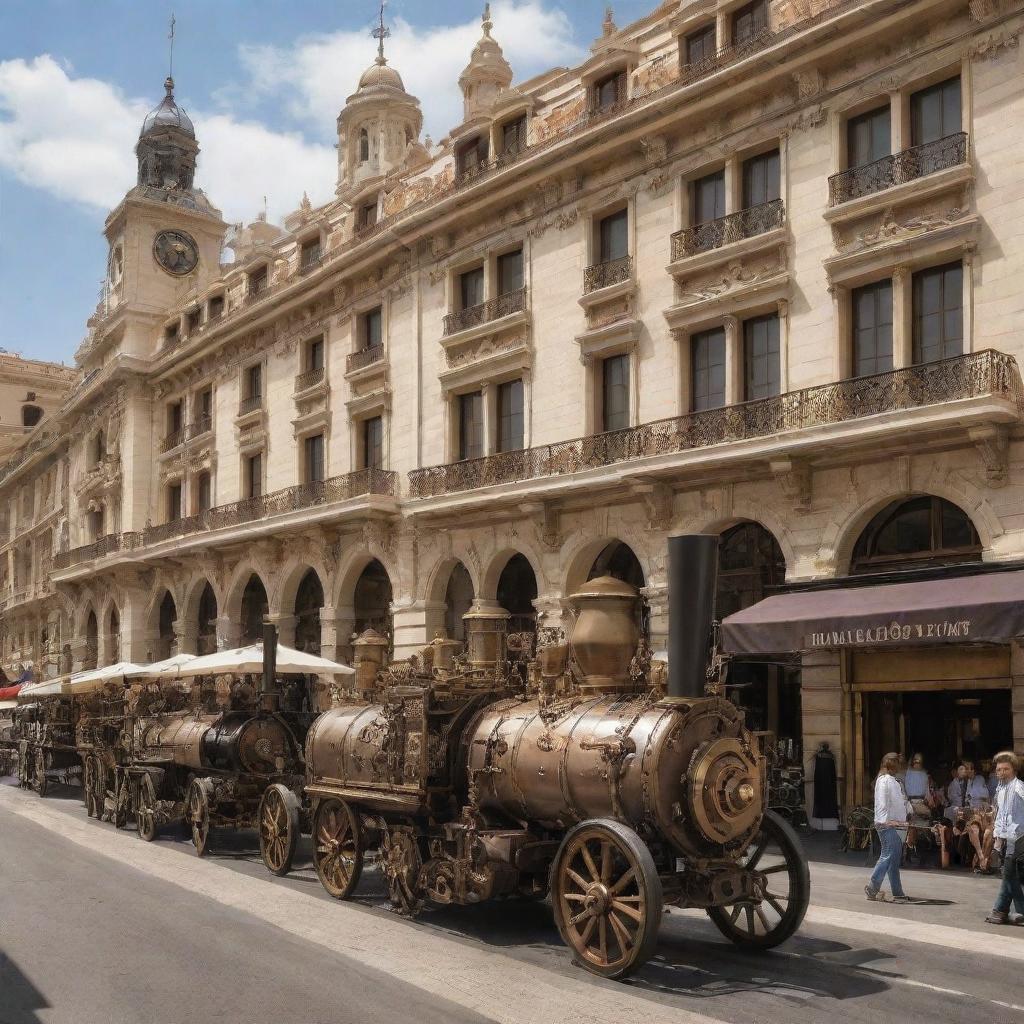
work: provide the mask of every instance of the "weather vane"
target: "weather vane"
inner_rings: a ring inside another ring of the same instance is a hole
[[[169,70],[168,77],[173,79],[173,51],[175,32],[175,17],[172,11],[170,22],[168,38],[169,42]]]
[[[381,1],[379,15],[379,25],[372,31],[371,35],[378,40],[378,50],[377,63],[382,64],[386,63],[384,55],[384,40],[390,36],[390,29],[385,26],[384,21],[384,9],[386,5],[386,0]]]

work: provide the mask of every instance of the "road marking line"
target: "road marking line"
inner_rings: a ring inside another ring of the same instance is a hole
[[[53,809],[35,796],[0,785],[0,806],[61,836],[72,843],[133,868],[146,875],[263,920],[299,938],[321,946],[503,1024],[543,1020],[551,1024],[725,1024],[720,1020],[649,999],[627,987],[580,973],[575,977],[517,960],[493,948],[477,948],[471,939],[465,944],[422,929],[416,930],[405,920],[386,914],[372,915],[344,903],[330,903],[283,886],[274,885],[207,860],[186,858],[173,849],[141,842],[115,830],[95,827],[79,817]],[[359,946],[351,944],[349,937],[358,936]]]

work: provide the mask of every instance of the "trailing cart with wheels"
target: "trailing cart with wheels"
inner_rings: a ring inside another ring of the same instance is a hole
[[[505,662],[503,610],[478,601],[466,616],[468,654],[448,668],[417,661],[384,670],[314,722],[306,742],[307,794],[312,802],[315,869],[327,891],[339,899],[352,895],[367,850],[376,848],[392,901],[404,913],[415,914],[428,904],[466,904],[510,896],[542,896],[550,889],[555,922],[579,965],[604,977],[623,978],[652,956],[664,905],[704,908],[720,931],[738,945],[766,949],[786,940],[798,929],[809,901],[809,874],[800,842],[787,822],[767,809],[767,772],[761,737],[745,728],[742,711],[722,696],[711,645],[717,540],[706,536],[671,540],[670,664],[650,662],[638,625],[639,594],[610,576],[590,581],[573,598],[576,614],[570,643],[542,643],[524,684]]]
[[[76,706],[70,695],[60,692],[48,692],[60,689],[60,681],[23,687],[18,696],[19,706],[14,710],[12,734],[18,750],[17,772],[20,784],[24,787],[33,789],[44,798],[54,782],[68,782],[81,774],[82,764],[75,743]]]

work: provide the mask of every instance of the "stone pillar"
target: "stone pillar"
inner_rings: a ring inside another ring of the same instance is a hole
[[[263,618],[265,623],[277,626],[279,644],[294,648],[296,637],[296,630],[298,619],[296,615],[279,615],[269,614]]]
[[[351,637],[355,627],[355,614],[353,605],[346,606],[324,606],[321,610],[321,655],[328,659],[351,665],[352,658]]]
[[[241,624],[227,617],[219,617],[216,621],[217,647],[218,651],[236,648],[240,645],[241,629]]]
[[[570,637],[572,626],[572,618],[565,601],[559,594],[546,594],[533,600],[532,603],[537,613],[537,628],[562,628],[567,641]]]
[[[444,602],[416,601],[405,604],[392,604],[394,658],[399,661],[417,653],[431,641],[433,634],[430,629],[432,623],[441,623],[434,628],[443,628],[445,606]]]
[[[187,624],[180,618],[174,621],[175,646],[176,650],[171,654],[187,654],[196,655],[198,651],[198,623]]]
[[[667,660],[668,639],[669,631],[669,596],[667,584],[653,584],[641,589],[641,593],[647,601],[649,608],[649,618],[650,644],[652,652],[657,656],[660,651],[661,656]]]
[[[72,652],[72,672],[76,673],[84,670],[89,646],[86,636],[76,636],[72,638],[70,645]]]
[[[1010,666],[1012,682],[1011,701],[1011,708],[1013,732],[1013,749],[1020,755],[1024,750],[1024,648],[1018,641],[1010,644]]]
[[[893,368],[898,369],[913,366],[913,333],[911,277],[908,268],[904,265],[897,265],[892,271],[893,307]]]
[[[725,406],[739,404],[744,400],[743,357],[740,324],[738,318],[729,314],[723,318],[725,334]]]
[[[839,827],[835,819],[811,819],[813,808],[813,759],[820,743],[827,742],[836,759],[838,796],[842,810],[847,801],[847,781],[854,751],[846,748],[843,741],[844,733],[843,653],[837,649],[802,654],[801,686],[803,763],[808,775],[805,782],[805,799],[807,813],[813,827],[829,830]]]

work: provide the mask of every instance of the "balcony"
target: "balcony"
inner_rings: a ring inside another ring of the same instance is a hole
[[[300,276],[308,274],[314,271],[323,265],[323,259],[321,247],[317,246],[302,252],[300,257],[298,269]]]
[[[397,476],[396,472],[369,468],[321,481],[316,481],[214,507],[194,515],[151,526],[141,531],[106,536],[95,543],[56,554],[52,567],[58,571],[93,561],[113,553],[138,551],[168,541],[266,520],[296,512],[367,496],[397,497]]]
[[[1024,389],[1014,357],[989,350],[946,360],[823,385],[752,402],[646,423],[634,428],[412,471],[409,475],[410,498],[437,497],[479,488],[568,475],[653,457],[686,453],[744,441],[771,439],[777,452],[785,447],[780,436],[812,431],[805,441],[819,449],[824,427],[956,402],[961,403],[949,423],[960,428],[964,421],[964,401],[996,399],[1000,407],[995,415],[989,400],[979,415],[1006,420],[1019,418],[1024,408]],[[888,415],[883,425],[890,431],[895,430]]]
[[[193,440],[206,434],[212,431],[213,425],[212,416],[209,414],[204,414],[196,417],[188,428],[187,435],[189,440]]]
[[[446,337],[499,319],[524,310],[526,301],[526,288],[524,287],[504,294],[460,311],[448,314],[444,318],[444,333]]]
[[[257,280],[250,280],[246,291],[245,298],[246,302],[250,304],[257,302],[261,300],[268,295],[271,289],[268,281],[265,278]]]
[[[671,257],[673,262],[692,256],[718,249],[733,243],[758,236],[782,228],[785,222],[785,208],[782,200],[774,200],[710,221],[688,227],[671,235]]]
[[[601,289],[626,282],[632,278],[633,257],[628,255],[620,258],[599,263],[585,269],[584,290],[588,294]]]
[[[162,441],[160,447],[161,453],[166,453],[180,446],[185,441],[186,433],[184,427],[173,430],[166,435]]]
[[[384,357],[384,344],[377,344],[348,354],[346,360],[346,374],[351,373],[373,365],[382,361]]]
[[[298,394],[307,391],[320,385],[325,382],[325,370],[322,366],[298,375],[295,377],[294,393]]]
[[[962,132],[885,157],[871,163],[843,171],[829,178],[830,203],[832,207],[946,170],[967,163],[967,134]]]
[[[237,417],[243,417],[262,410],[263,406],[263,399],[262,395],[254,395],[240,400]]]

